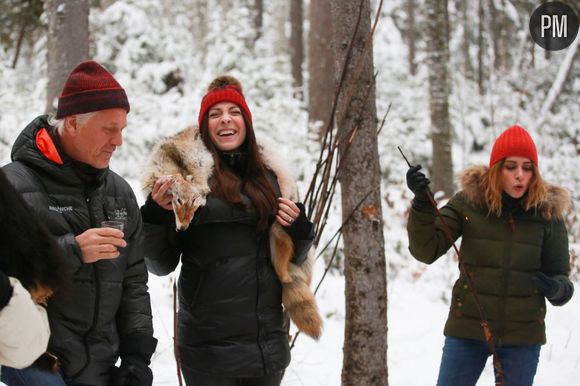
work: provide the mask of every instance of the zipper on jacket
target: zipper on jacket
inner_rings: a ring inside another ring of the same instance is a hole
[[[508,214],[508,218],[507,220],[509,227],[510,225],[510,229],[513,233],[515,230],[515,221],[511,212]]]
[[[260,351],[262,362],[262,367],[265,375],[266,373],[266,359],[264,354],[264,350],[261,343],[262,339],[261,334],[261,325],[262,323],[260,319],[260,292],[261,276],[260,278],[261,271],[260,266],[261,260],[261,255],[260,255],[262,244],[264,240],[264,236],[259,236],[257,244],[256,263],[256,308],[257,330],[257,344]]]
[[[96,262],[91,264],[93,278],[95,285],[95,300],[93,318],[92,323],[83,337],[83,342],[85,351],[86,359],[85,365],[71,377],[72,381],[84,372],[91,362],[90,350],[88,341],[89,337],[95,329],[98,321],[98,313],[100,301],[100,290],[98,270],[96,268]],[[90,227],[95,227],[95,221],[94,212],[91,205],[91,198],[89,193],[85,191],[85,200],[89,214]]]
[[[71,380],[75,380],[78,376],[84,372],[91,362],[90,350],[88,340],[90,336],[95,329],[97,323],[98,315],[99,297],[100,293],[98,283],[98,272],[93,265],[92,269],[95,286],[95,305],[93,321],[91,325],[83,337],[83,341],[86,358],[87,358],[84,366],[72,376],[71,375]]]
[[[515,222],[511,212],[508,212],[507,225],[509,229],[506,233],[506,237],[504,240],[503,254],[501,263],[500,290],[500,309],[497,328],[496,344],[499,344],[503,337],[506,320],[505,321],[506,315],[508,284],[510,277],[510,267],[512,244],[512,236],[515,229]]]

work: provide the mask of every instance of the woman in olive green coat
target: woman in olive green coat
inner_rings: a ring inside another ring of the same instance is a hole
[[[460,250],[463,267],[453,289],[450,309],[444,332],[446,337],[437,386],[472,386],[476,384],[490,353],[482,325],[482,318],[472,292],[476,293],[490,328],[505,386],[531,386],[536,372],[541,344],[546,343],[545,328],[546,298],[554,305],[564,305],[572,296],[574,288],[568,277],[570,271],[568,239],[563,217],[570,204],[570,196],[568,190],[543,182],[538,167],[538,159],[535,144],[529,134],[520,126],[511,126],[497,138],[491,153],[489,166],[472,167],[465,170],[460,177],[461,190],[440,210],[453,240],[462,237]],[[431,265],[452,246],[427,196],[429,181],[419,170],[421,166],[414,166],[407,173],[407,184],[415,195],[407,227],[411,253],[418,260]],[[466,273],[472,280],[474,291],[470,287]]]

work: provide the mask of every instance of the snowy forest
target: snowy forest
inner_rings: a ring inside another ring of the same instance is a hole
[[[458,275],[457,258],[452,250],[430,267],[416,261],[409,252],[406,225],[412,194],[404,182],[408,166],[396,147],[400,147],[412,164],[422,164],[430,180],[440,206],[458,189],[456,175],[469,165],[487,165],[494,138],[514,123],[528,129],[538,147],[539,167],[545,180],[570,190],[575,208],[567,215],[573,282],[580,284],[580,222],[577,205],[580,194],[580,91],[579,38],[562,51],[547,51],[535,44],[529,33],[529,18],[541,0],[45,0],[0,0],[0,166],[10,162],[11,146],[21,130],[38,115],[54,111],[56,98],[68,73],[79,62],[90,57],[106,66],[126,89],[131,105],[123,146],[116,151],[110,167],[130,182],[141,204],[144,200],[139,181],[146,158],[157,141],[196,123],[200,103],[210,81],[220,74],[230,74],[241,80],[257,133],[273,138],[283,156],[290,161],[308,212],[318,227],[314,285],[324,322],[324,332],[318,343],[293,331],[292,361],[285,374],[282,385],[364,385],[425,386],[435,384],[443,342],[443,327],[449,307],[451,288]],[[543,346],[535,384],[541,386],[566,385],[580,376],[580,301],[578,295],[562,308],[548,306],[547,327],[548,343]],[[149,277],[158,347],[152,362],[154,385],[177,385],[172,335],[173,313],[171,284],[175,277]],[[489,361],[478,385],[493,385],[493,370]],[[576,1],[565,2],[578,10]]]

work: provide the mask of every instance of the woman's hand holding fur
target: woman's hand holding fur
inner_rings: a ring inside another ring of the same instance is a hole
[[[300,213],[300,210],[296,204],[292,201],[286,198],[280,197],[278,199],[278,210],[276,215],[276,219],[278,223],[285,227],[290,226],[298,217]]]
[[[123,238],[124,235],[122,231],[112,228],[92,228],[75,237],[75,238],[82,252],[82,259],[84,263],[92,263],[102,259],[113,259],[118,257],[120,253],[118,250],[119,247],[123,248],[127,246],[126,242]]]
[[[163,176],[158,179],[155,183],[151,192],[151,198],[161,207],[166,210],[172,210],[172,203],[173,195],[169,191],[173,184],[174,184],[175,180],[169,176]]]

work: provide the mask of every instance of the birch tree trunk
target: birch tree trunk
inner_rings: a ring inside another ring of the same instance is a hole
[[[428,29],[427,38],[429,70],[429,93],[431,117],[431,130],[433,153],[432,179],[434,192],[443,191],[447,197],[453,192],[453,179],[451,149],[451,133],[448,102],[448,70],[447,61],[448,43],[446,39],[447,31],[444,8],[447,0],[426,0],[426,7],[428,18]]]
[[[53,113],[56,109],[57,100],[66,79],[71,70],[82,61],[88,59],[89,53],[89,25],[88,21],[89,7],[87,0],[46,0],[45,9],[48,19],[47,60],[47,68],[48,76],[46,113]]]
[[[380,184],[380,170],[377,140],[377,126],[373,56],[372,44],[364,48],[370,29],[370,0],[341,0],[331,2],[332,19],[341,23],[333,23],[334,47],[338,80],[346,61],[346,74],[344,86],[338,101],[336,120],[338,129],[338,135],[342,140],[339,147],[340,165],[339,179],[341,186],[343,220],[347,222],[343,229],[345,256],[345,294],[346,308],[345,335],[343,353],[342,385],[353,386],[388,385],[387,354],[387,307],[386,276]],[[347,59],[347,52],[354,34],[353,51]],[[354,136],[350,136],[353,129],[357,129]],[[349,146],[348,138],[353,138]]]

